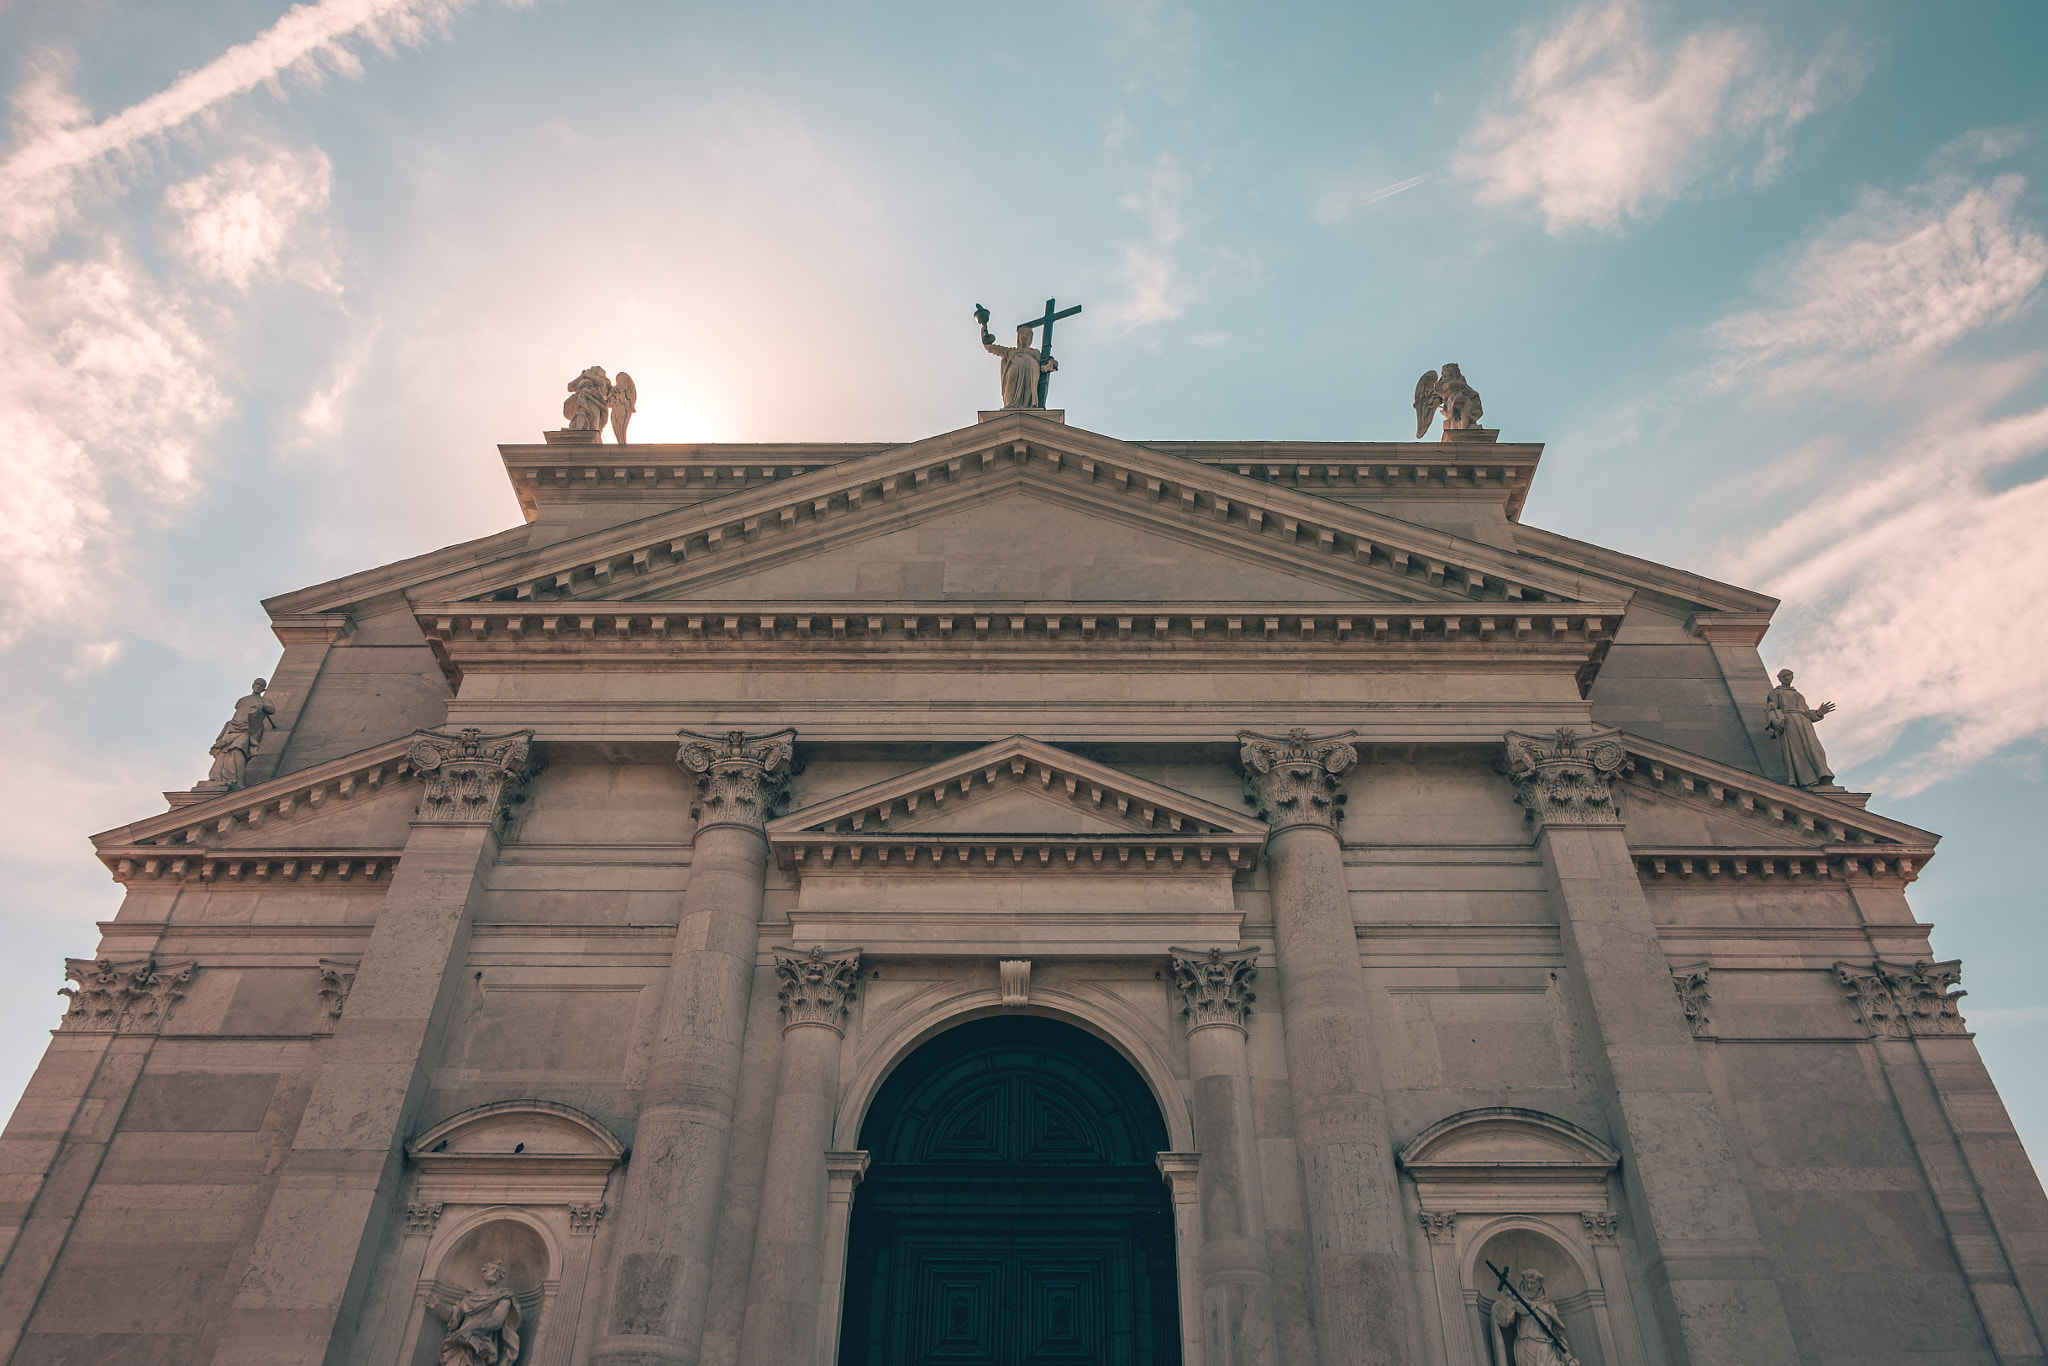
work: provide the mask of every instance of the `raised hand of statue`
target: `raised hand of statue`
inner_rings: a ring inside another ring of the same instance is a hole
[[[1837,705],[1831,701],[1825,701],[1817,709],[1814,719],[1819,719],[1831,713],[1837,709]]]

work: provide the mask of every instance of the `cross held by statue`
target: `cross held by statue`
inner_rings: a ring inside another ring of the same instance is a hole
[[[1079,314],[1083,307],[1078,305],[1062,310],[1056,310],[1056,299],[1048,298],[1042,318],[1019,324],[1020,327],[1038,328],[1038,345],[1042,357],[1051,357],[1053,328],[1055,321]],[[1050,375],[1049,371],[1041,374],[1038,384],[1038,407],[1046,408]]]

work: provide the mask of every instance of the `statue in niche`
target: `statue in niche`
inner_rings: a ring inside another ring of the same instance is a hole
[[[982,326],[981,337],[985,350],[1001,359],[1002,407],[1038,408],[1040,376],[1058,370],[1058,362],[1048,354],[1043,355],[1031,346],[1033,329],[1029,326],[1018,326],[1015,347],[998,345],[986,326],[987,311],[978,307],[976,316]]]
[[[611,400],[613,387],[602,367],[592,365],[567,384],[568,395],[562,409],[568,430],[602,432]]]
[[[248,760],[259,750],[265,731],[275,728],[274,715],[277,707],[264,697],[268,680],[259,677],[252,681],[252,692],[235,703],[234,710],[210,748],[213,759],[209,775],[199,790],[226,792],[239,790],[245,785]]]
[[[1833,785],[1834,777],[1813,726],[1837,708],[1833,702],[1824,702],[1819,708],[1809,708],[1802,694],[1792,686],[1794,672],[1784,668],[1777,675],[1779,684],[1767,697],[1765,714],[1766,732],[1780,741],[1789,781],[1804,790]]]
[[[1416,439],[1421,440],[1440,407],[1442,411],[1444,432],[1478,428],[1484,412],[1478,392],[1465,380],[1458,363],[1445,363],[1440,374],[1434,370],[1428,371],[1418,380],[1414,395],[1414,405],[1417,416]]]
[[[512,1366],[519,1354],[521,1313],[513,1291],[507,1284],[508,1270],[504,1263],[495,1261],[484,1264],[480,1271],[484,1285],[444,1307],[431,1301],[429,1306],[444,1317],[449,1327],[441,1345],[440,1366]]]
[[[1525,1269],[1519,1278],[1520,1302],[1504,1288],[1492,1308],[1492,1318],[1502,1344],[1501,1360],[1514,1366],[1580,1366],[1569,1350],[1562,1317],[1546,1294],[1542,1273]]]
[[[626,444],[628,425],[637,406],[637,390],[634,382],[628,373],[620,371],[612,383],[607,403],[615,440],[618,444]]]

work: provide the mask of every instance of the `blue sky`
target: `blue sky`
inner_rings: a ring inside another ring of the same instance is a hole
[[[1821,729],[1846,783],[1876,790],[1873,807],[1947,836],[1913,901],[1940,954],[1964,958],[1968,1017],[2039,1162],[2048,1149],[2042,899],[2031,854],[2044,811],[2044,629],[2028,615],[2048,588],[2048,199],[2048,24],[2038,3],[1269,5],[1122,3],[723,6],[362,0],[191,5],[0,0],[0,329],[0,682],[14,726],[0,988],[0,1094],[19,1091],[57,1018],[62,957],[87,953],[119,901],[83,836],[162,808],[154,793],[194,782],[227,707],[277,656],[257,599],[517,523],[493,447],[555,425],[564,380],[593,362],[637,378],[637,440],[907,440],[963,425],[995,392],[968,313],[978,300],[1012,323],[1053,293],[1088,310],[1061,330],[1055,400],[1076,424],[1128,438],[1407,438],[1414,376],[1458,359],[1507,439],[1550,443],[1525,520],[1784,597],[1763,654],[1842,709]]]

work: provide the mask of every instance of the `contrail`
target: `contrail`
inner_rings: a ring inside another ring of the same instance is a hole
[[[470,4],[473,0],[319,0],[297,5],[256,38],[232,48],[208,64],[182,76],[164,90],[94,125],[52,132],[14,154],[0,169],[0,178],[17,184],[85,163],[182,124],[222,100],[247,91],[300,63],[323,56],[340,69],[354,69],[356,60],[338,45],[344,39],[358,34],[387,52],[398,43],[414,43]]]

